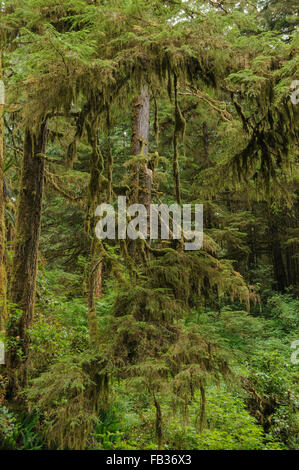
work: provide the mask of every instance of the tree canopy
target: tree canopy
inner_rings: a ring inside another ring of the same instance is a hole
[[[0,78],[5,86],[5,103],[0,108],[0,334],[6,350],[6,364],[0,367],[0,448],[67,449],[294,449],[298,447],[297,371],[291,348],[298,336],[298,107],[294,98],[298,76],[298,14],[294,0],[179,0],[162,2],[154,0],[6,0],[0,3]],[[126,196],[128,203],[144,204],[149,218],[151,204],[204,205],[203,247],[194,251],[184,250],[185,232],[180,239],[129,239],[99,240],[95,234],[97,205],[105,203],[118,210],[118,196]]]

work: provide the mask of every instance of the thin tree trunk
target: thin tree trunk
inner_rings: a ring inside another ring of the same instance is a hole
[[[100,255],[102,247],[101,243],[95,236],[92,241],[91,248],[91,260],[89,269],[88,290],[88,317],[89,333],[90,341],[93,345],[97,344],[99,332],[97,316],[96,308],[95,297],[99,298],[99,287],[101,290],[101,274],[99,281],[99,272],[101,273],[102,267],[102,263],[100,259]],[[98,285],[100,280],[100,286]]]
[[[158,446],[158,450],[162,450],[163,448],[163,433],[162,414],[161,407],[159,402],[154,396],[154,403],[156,411],[156,418],[155,422],[156,434]]]
[[[284,263],[282,250],[280,238],[276,220],[275,220],[274,216],[270,216],[270,225],[269,225],[271,237],[272,257],[273,263],[274,277],[277,284],[277,288],[280,292],[284,292],[287,285],[287,277],[285,268]]]
[[[209,168],[210,164],[209,158],[210,154],[209,147],[209,138],[208,127],[205,121],[202,125],[203,133],[203,142],[204,158],[203,167],[204,169]]]
[[[7,391],[7,398],[12,399],[16,397],[20,388],[27,385],[27,364],[30,338],[28,332],[32,325],[36,286],[37,265],[41,218],[44,172],[44,158],[41,154],[45,153],[47,130],[47,123],[45,119],[40,126],[38,132],[34,134],[27,127],[25,130],[21,182],[18,204],[16,226],[16,233],[14,245],[14,252],[9,299],[13,306],[10,310],[7,332],[8,340],[7,365],[9,380]]]
[[[95,297],[97,297],[99,299],[103,298],[102,297],[102,262],[99,262],[98,265],[96,272],[95,283]]]
[[[92,149],[89,187],[88,204],[88,222],[86,225],[86,233],[94,232],[94,224],[95,220],[93,214],[98,203],[100,202],[99,197],[102,191],[101,182],[101,178],[104,168],[104,160],[98,144],[97,125],[97,117],[96,113],[90,113],[93,120],[93,125],[88,127],[88,140]],[[91,257],[88,276],[88,320],[90,341],[93,345],[97,345],[98,333],[98,328],[95,298],[97,286],[97,275],[99,264],[98,260],[102,246],[101,242],[94,235],[91,242]]]
[[[7,283],[6,279],[5,256],[6,233],[5,226],[5,208],[4,185],[4,115],[3,117],[4,109],[4,96],[1,97],[0,95],[0,332],[4,331],[6,322],[6,295]],[[2,78],[2,52],[0,49],[0,83]],[[4,95],[4,89],[2,94]]]
[[[199,430],[201,434],[206,425],[206,397],[205,388],[202,384],[202,386],[200,386],[201,400],[201,404],[200,417]]]
[[[181,189],[180,184],[179,163],[179,152],[178,148],[179,140],[179,135],[181,134],[184,141],[184,138],[186,122],[181,112],[180,107],[178,101],[178,94],[177,77],[178,76],[174,75],[174,82],[175,104],[175,126],[173,138],[173,146],[174,150],[173,161],[173,173],[175,188],[175,193],[177,204],[181,206]]]

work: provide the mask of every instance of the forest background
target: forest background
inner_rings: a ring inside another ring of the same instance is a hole
[[[0,79],[5,89],[5,100],[0,101],[0,335],[5,347],[5,364],[0,365],[0,449],[265,449],[297,449],[299,425],[298,402],[298,281],[299,277],[298,180],[298,13],[295,0],[176,0],[170,1],[93,0],[8,0],[0,2]],[[132,240],[99,241],[95,236],[95,209],[100,202],[116,205],[118,195],[125,195],[130,203],[204,204],[204,240],[202,250],[185,252],[182,240]]]

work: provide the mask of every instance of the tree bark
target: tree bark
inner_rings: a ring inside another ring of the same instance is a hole
[[[99,333],[95,297],[100,298],[101,296],[102,279],[101,277],[102,267],[102,263],[99,258],[102,248],[102,243],[95,237],[94,237],[91,244],[91,260],[89,269],[88,286],[88,317],[89,333],[90,341],[93,345],[97,344]]]
[[[133,99],[132,108],[132,128],[131,151],[131,155],[136,156],[147,156],[148,152],[150,125],[150,101],[147,87],[144,87],[141,91],[139,96]],[[150,205],[152,201],[152,183],[153,175],[152,170],[148,167],[147,163],[142,162],[134,166],[131,177],[131,185],[132,187],[130,201],[131,204],[136,203],[142,204],[146,207],[149,218],[150,210]],[[132,257],[136,259],[137,254],[136,249],[136,244],[134,241],[130,241],[129,246],[129,251]]]
[[[200,419],[199,428],[199,432],[202,433],[206,425],[206,397],[205,388],[202,384],[200,387],[201,399]]]
[[[133,102],[132,123],[132,129],[131,152],[132,155],[142,155],[146,156],[148,153],[148,149],[150,125],[150,102],[147,88],[143,88],[139,96],[134,98]],[[151,202],[152,172],[146,164],[142,164],[135,175],[135,181],[136,185],[132,203],[133,202],[137,202],[148,207]]]
[[[0,98],[0,332],[4,331],[6,322],[6,295],[7,283],[6,278],[5,255],[6,234],[5,225],[5,208],[4,185],[4,115],[3,117],[4,109],[4,103]],[[0,82],[2,78],[2,52],[0,49]]]
[[[162,413],[160,404],[158,400],[154,397],[154,403],[156,411],[156,416],[155,423],[157,442],[158,446],[158,450],[163,450],[163,432],[162,417]]]
[[[277,289],[281,292],[284,292],[287,285],[287,277],[285,268],[284,264],[283,255],[281,244],[278,222],[277,218],[271,214],[270,217],[269,225],[271,241],[272,260],[273,264],[274,278],[276,282]]]
[[[16,226],[16,233],[14,245],[14,253],[9,301],[13,304],[10,309],[7,332],[8,340],[7,365],[9,381],[7,391],[7,398],[12,399],[16,397],[20,388],[27,385],[27,365],[30,340],[28,330],[32,325],[36,286],[37,265],[41,218],[44,172],[44,160],[43,155],[45,151],[47,131],[47,123],[45,119],[35,134],[27,128],[25,130],[21,182],[18,204]]]

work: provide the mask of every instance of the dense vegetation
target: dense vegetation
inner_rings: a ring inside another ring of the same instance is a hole
[[[263,450],[299,449],[298,367],[290,344],[299,339],[298,316],[299,307],[298,148],[298,106],[291,98],[291,85],[298,78],[298,14],[295,0],[168,0],[6,0],[0,2],[0,78],[5,85],[5,105],[0,102],[0,334],[6,350],[5,365],[0,365],[0,449],[234,449]],[[204,204],[204,238],[201,250],[186,251],[182,240],[99,240],[95,235],[95,208],[101,203],[111,203],[117,210],[117,198],[122,195],[132,204]]]

